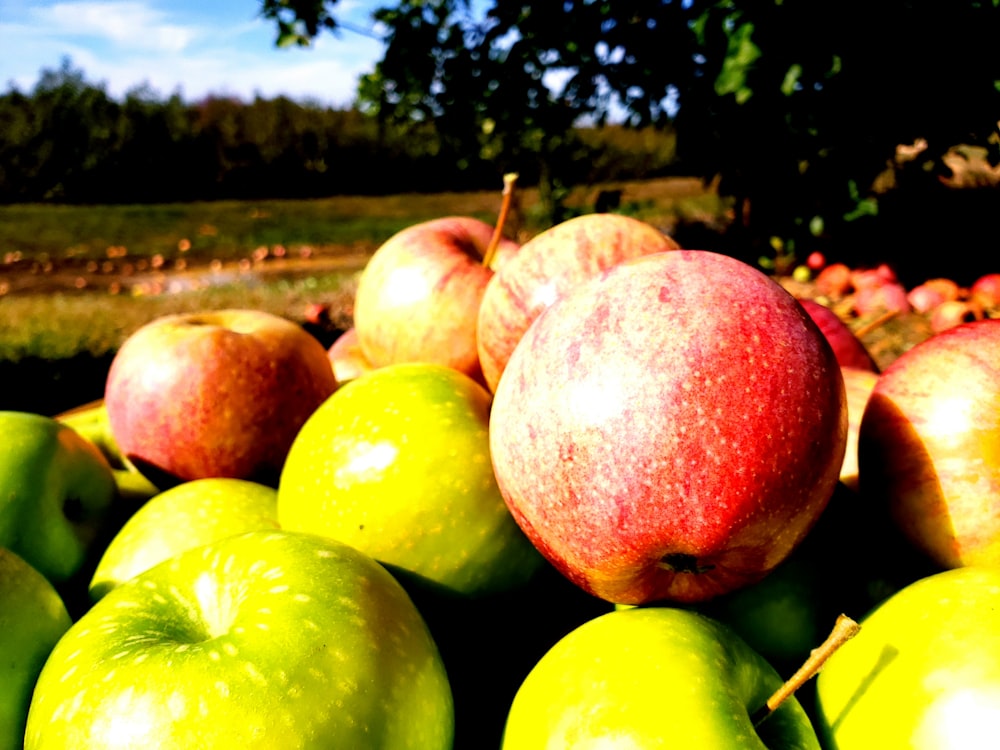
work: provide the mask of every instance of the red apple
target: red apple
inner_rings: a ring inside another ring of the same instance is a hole
[[[622,215],[602,213],[583,215],[563,222],[537,235],[523,245],[515,256],[501,268],[487,286],[478,315],[478,352],[486,384],[494,391],[513,349],[531,324],[545,309],[575,286],[626,259],[679,248],[676,242],[648,223]]]
[[[981,320],[938,333],[902,354],[882,373],[865,410],[859,434],[859,480],[862,493],[876,501],[887,503],[892,517],[906,536],[940,566],[951,567],[973,564],[1000,565],[1000,320]]]
[[[482,261],[495,231],[491,225],[474,218],[456,216],[432,220],[408,227],[387,240],[371,257],[359,277],[354,306],[354,325],[363,354],[375,367],[404,362],[428,362],[449,366],[482,381],[476,340],[477,316],[485,288],[496,269],[517,250],[518,244],[506,238],[501,241],[491,266]]]
[[[907,298],[913,310],[919,313],[928,313],[942,303],[946,301],[959,299],[962,291],[957,282],[946,278],[935,278],[923,282],[909,291]]]
[[[845,263],[834,263],[823,268],[817,275],[815,282],[815,287],[820,294],[833,298],[840,298],[852,291],[851,270]]]
[[[856,289],[854,301],[854,310],[858,316],[865,316],[888,312],[896,312],[905,313],[911,310],[905,287],[900,283],[892,281],[876,281],[872,278],[872,283],[865,282]]]
[[[328,349],[328,356],[338,383],[342,384],[376,368],[365,357],[358,341],[356,328],[351,327],[338,336]]]
[[[981,307],[976,302],[968,300],[953,299],[943,301],[931,310],[930,325],[932,332],[939,333],[962,324],[983,318]]]
[[[828,264],[825,256],[822,252],[814,251],[809,254],[805,264],[811,271],[816,272],[820,271]]]
[[[196,478],[225,477],[248,479],[275,486],[289,447],[302,424],[338,386],[325,348],[294,322],[262,311],[233,309],[170,315],[152,321],[134,332],[124,343],[113,359],[106,385],[105,402],[112,434],[124,456],[161,488]]]
[[[491,418],[491,447],[497,481],[515,518],[542,553],[571,580],[594,595],[616,603],[634,604],[661,600],[700,601],[760,580],[796,547],[820,515],[837,484],[846,446],[847,410],[843,379],[831,346],[800,304],[774,280],[737,259],[706,251],[675,250],[626,261],[575,288],[536,320],[513,352],[496,392]]]
[[[862,418],[870,396],[878,380],[879,374],[867,368],[841,367],[845,384],[848,412],[848,428],[846,448],[840,476],[841,482],[853,490],[858,491],[858,437]]]
[[[831,345],[839,364],[843,367],[848,367],[875,371],[879,370],[876,363],[866,348],[849,327],[840,318],[833,310],[813,300],[801,299],[800,301],[806,311],[818,326]]]
[[[1000,273],[988,273],[976,279],[970,287],[970,293],[972,298],[977,301],[984,307],[990,308],[1000,306]]]

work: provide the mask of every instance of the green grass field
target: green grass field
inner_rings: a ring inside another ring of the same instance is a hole
[[[301,322],[307,304],[325,302],[335,311],[334,324],[346,328],[357,277],[365,260],[387,238],[406,226],[445,215],[469,215],[494,223],[502,196],[497,192],[393,195],[385,197],[336,197],[328,199],[105,206],[0,205],[0,395],[0,408],[36,407],[25,392],[33,387],[59,389],[64,396],[53,401],[67,407],[96,390],[111,356],[129,334],[151,319],[171,313],[231,307],[263,309]],[[694,179],[673,179],[588,188],[574,193],[566,203],[575,214],[589,212],[600,189],[622,189],[621,211],[648,221],[670,233],[681,224],[723,222],[728,204]],[[517,190],[518,206],[505,229],[522,242],[547,226],[539,213],[536,190]],[[234,271],[225,276],[207,273],[212,266]],[[285,253],[284,265],[271,261],[280,252]],[[181,275],[191,283],[168,283]],[[74,380],[91,384],[75,390]],[[92,377],[83,373],[87,368],[97,368]]]

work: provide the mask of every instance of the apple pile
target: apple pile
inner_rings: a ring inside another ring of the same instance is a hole
[[[812,259],[813,295],[797,295],[782,281],[726,255],[683,247],[646,222],[612,213],[576,216],[520,245],[502,236],[508,189],[496,226],[470,217],[444,217],[407,228],[381,246],[360,275],[353,325],[328,348],[292,321],[251,309],[164,316],[134,333],[115,355],[102,400],[57,417],[0,411],[0,748],[485,748],[680,747],[691,748],[964,748],[985,746],[1000,703],[1000,320],[991,318],[988,280],[966,291],[939,281],[900,296],[890,268],[856,272]],[[983,313],[947,326],[881,367],[848,321],[902,306],[927,313],[955,300]]]

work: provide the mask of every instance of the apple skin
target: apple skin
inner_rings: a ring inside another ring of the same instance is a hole
[[[578,287],[539,316],[513,353],[496,392],[491,417],[491,449],[498,483],[514,516],[538,549],[562,572],[587,591],[614,603],[638,604],[653,601],[695,602],[756,582],[789,555],[819,517],[836,485],[846,446],[847,410],[843,377],[830,345],[800,304],[776,282],[745,263],[713,252],[679,250],[659,253],[624,262]]]
[[[91,580],[89,592],[95,602],[116,586],[142,572],[184,551],[228,536],[259,529],[277,529],[277,490],[251,481],[229,478],[204,478],[183,483],[152,497],[129,518],[106,547]]]
[[[859,485],[863,494],[885,505],[906,537],[944,569],[973,564],[1000,564],[1000,425],[1000,320],[989,319],[965,324],[937,334],[904,352],[881,374],[866,406],[858,436]]]
[[[360,346],[356,328],[351,327],[339,335],[328,349],[328,355],[338,384],[343,384],[375,369],[365,356]]]
[[[494,392],[511,353],[535,318],[573,287],[626,259],[681,247],[674,240],[646,222],[617,214],[587,214],[564,221],[528,240],[512,258],[502,266],[488,283],[479,309],[477,327],[479,359],[487,386]]]
[[[858,445],[861,422],[869,399],[879,378],[879,374],[870,370],[851,367],[842,367],[842,374],[844,378],[848,409],[848,433],[845,453],[839,481],[854,491],[859,491],[859,474]]]
[[[211,748],[340,747],[450,749],[455,725],[451,691],[438,650],[420,614],[398,582],[371,558],[345,545],[313,535],[278,531],[255,531],[226,538],[180,554],[112,590],[75,623],[55,647],[39,677],[27,720],[25,750],[55,747],[154,748]]]
[[[59,594],[50,582],[22,558],[10,550],[0,547],[0,663],[0,750],[22,750],[25,726],[32,692],[45,661],[57,642],[73,623]]]
[[[70,427],[51,417],[26,412],[0,411],[0,433],[3,437],[3,448],[0,452],[0,545],[16,552],[54,584],[64,583],[83,568],[116,504],[117,490],[111,468],[100,450]]]
[[[719,750],[796,748],[818,750],[819,744],[807,714],[794,697],[778,709],[755,731],[750,718],[783,682],[772,667],[729,628],[698,613],[676,608],[654,607],[619,610],[599,616],[574,629],[552,647],[526,676],[510,707],[502,746],[503,750],[561,750],[614,747],[631,748],[673,747]]]
[[[813,300],[807,299],[800,299],[801,304],[820,329],[829,342],[841,367],[849,367],[877,372],[878,368],[873,358],[863,344],[833,310]]]
[[[491,225],[471,217],[450,216],[415,224],[395,234],[376,250],[360,274],[354,302],[354,325],[362,351],[374,368],[402,362],[430,362],[451,367],[481,381],[482,377],[476,341],[477,316],[484,291],[495,270],[516,252],[519,246],[512,240],[502,239],[490,267],[482,263],[494,231]]]
[[[278,521],[283,529],[308,531],[335,538],[373,556],[398,574],[421,580],[459,596],[478,596],[521,586],[544,562],[513,520],[496,483],[489,454],[490,393],[470,377],[444,364],[403,363],[385,366],[344,385],[320,407],[302,428],[290,451],[278,488]]]
[[[893,595],[862,620],[860,632],[830,657],[816,681],[817,730],[829,750],[881,750],[885,748],[912,748],[916,750],[963,750],[995,746],[996,717],[1000,711],[1000,569],[971,566],[932,575],[914,582]]]
[[[299,428],[311,414],[338,386],[325,348],[298,325],[279,316],[256,310],[231,309],[163,316],[136,330],[123,344],[111,363],[104,396],[112,433],[122,453],[156,486],[165,489],[185,481],[208,477],[240,478],[275,486],[287,452]]]
[[[977,278],[972,284],[969,289],[971,298],[983,307],[990,308],[994,308],[1000,305],[1000,273],[987,273]]]

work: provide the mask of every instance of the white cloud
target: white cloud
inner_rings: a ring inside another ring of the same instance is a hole
[[[46,35],[60,37],[92,37],[109,41],[122,48],[142,49],[152,52],[178,53],[187,48],[200,34],[200,30],[192,26],[169,22],[167,14],[147,3],[136,0],[115,1],[107,0],[82,0],[78,2],[58,2],[52,5],[30,9],[30,17],[33,22],[39,24]]]

